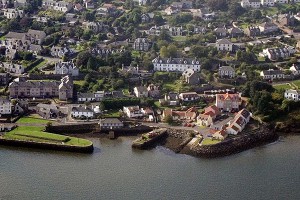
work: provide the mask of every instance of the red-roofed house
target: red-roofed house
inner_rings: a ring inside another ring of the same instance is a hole
[[[239,95],[240,94],[231,94],[227,93],[225,94],[217,94],[216,97],[216,108],[217,106],[220,110],[227,111],[238,110],[241,103],[241,99]]]
[[[173,120],[194,120],[196,118],[197,114],[197,109],[196,109],[193,107],[185,111],[175,111],[171,109],[165,109],[163,112],[163,113],[162,117],[164,118],[169,115],[172,116]]]
[[[239,111],[232,121],[229,123],[229,127],[226,128],[226,132],[229,134],[233,134],[235,135],[242,131],[245,127],[248,122],[250,121],[251,113],[245,109],[241,109],[243,110]]]
[[[219,107],[218,109],[215,105],[211,105],[213,106],[206,107],[204,113],[205,114],[200,114],[197,118],[197,124],[200,126],[207,126],[207,127],[211,125],[217,116],[221,114],[220,113]]]

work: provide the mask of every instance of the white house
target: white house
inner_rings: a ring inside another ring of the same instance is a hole
[[[194,101],[199,99],[199,95],[195,92],[188,92],[184,93],[180,93],[179,95],[179,99],[181,99],[183,101]]]
[[[244,129],[247,123],[249,123],[251,117],[251,113],[245,109],[241,109],[243,110],[239,111],[232,121],[229,122],[229,125],[226,129],[226,133],[236,135]]]
[[[259,0],[242,0],[241,2],[241,6],[244,8],[249,8],[247,7],[254,8],[260,8],[261,4],[261,1]]]
[[[133,91],[136,97],[140,98],[147,97],[148,97],[148,91],[147,87],[143,86],[137,86],[139,87],[134,87],[134,91]]]
[[[187,59],[183,58],[164,58],[158,57],[153,60],[152,61],[152,62],[154,66],[154,71],[178,71],[183,72],[188,69],[191,69],[196,72],[199,72],[201,67],[200,61],[196,59],[188,58]]]
[[[233,50],[233,43],[227,39],[223,38],[225,39],[219,39],[216,43],[216,47],[218,51],[227,51],[232,52]]]
[[[94,101],[96,100],[94,94],[92,93],[77,93],[77,98],[78,102],[89,102]]]
[[[261,33],[266,34],[278,31],[279,29],[277,25],[272,22],[265,22],[263,23],[258,26],[260,30]]]
[[[235,77],[235,70],[230,66],[221,66],[219,69],[219,73],[218,71],[219,77],[224,78],[222,77],[233,78]]]
[[[261,0],[261,5],[268,7],[273,7],[275,4],[275,0]]]
[[[283,59],[288,58],[293,54],[295,53],[295,49],[293,48],[286,47],[282,48],[276,47],[278,48],[271,48],[263,49],[263,52],[259,54],[261,55],[259,56],[267,56],[270,60],[275,61],[281,58]]]
[[[71,112],[71,116],[74,118],[79,118],[77,117],[81,118],[80,117],[92,118],[94,117],[94,113],[92,109],[85,106],[86,107],[80,106],[78,107],[73,107]]]
[[[0,97],[0,116],[3,115],[11,114],[12,112],[12,106],[11,102],[7,99],[3,98]]]
[[[98,91],[94,93],[95,100],[97,101],[101,101],[104,97],[104,91]]]
[[[100,129],[115,129],[122,128],[124,125],[122,121],[121,121],[117,118],[107,118],[103,119],[100,119],[99,123]]]
[[[260,76],[265,80],[281,79],[284,78],[284,74],[283,71],[279,70],[275,70],[271,69],[269,70],[264,70],[260,72]]]
[[[75,65],[73,62],[59,62],[55,64],[55,74],[70,75],[74,76],[78,76],[79,74],[79,70]]]
[[[60,11],[65,13],[69,11],[73,8],[73,4],[69,2],[61,1],[44,0],[43,0],[42,7],[44,7],[44,8],[53,10]]]
[[[297,75],[295,76],[300,75],[300,66],[295,64],[294,64],[288,69],[294,74],[292,75]]]
[[[231,94],[227,93],[225,94],[216,94],[216,105],[220,110],[227,111],[238,110],[241,103],[241,99],[239,95],[240,94]]]
[[[132,118],[142,117],[143,116],[143,112],[142,114],[140,107],[139,109],[139,106],[133,106],[125,107],[124,105],[123,110],[124,114],[125,113],[127,117]]]
[[[22,18],[24,16],[24,12],[23,10],[15,9],[4,9],[4,16],[9,19],[17,18],[18,17]]]
[[[291,89],[289,89],[285,91],[284,96],[285,98],[291,100],[295,101],[299,101],[300,97],[300,91]]]

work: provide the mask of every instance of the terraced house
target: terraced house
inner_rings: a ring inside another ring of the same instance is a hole
[[[178,71],[183,72],[188,69],[192,69],[193,71],[198,72],[200,71],[201,67],[200,61],[195,58],[196,59],[190,58],[165,58],[158,57],[151,61],[153,62],[154,67],[154,71]]]
[[[60,82],[56,81],[27,81],[26,79],[22,78],[15,80],[9,84],[9,88],[10,98],[50,98],[57,97],[61,100],[67,100],[73,98],[73,82],[71,78],[72,77],[66,76],[62,78]]]

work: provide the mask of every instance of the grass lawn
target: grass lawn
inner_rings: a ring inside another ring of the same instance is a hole
[[[207,138],[203,140],[201,144],[204,145],[211,145],[216,144],[220,142],[219,140],[213,140],[209,138]]]
[[[285,83],[284,84],[276,85],[272,86],[277,90],[281,90],[282,89],[286,90],[287,89],[291,89],[290,85]]]
[[[173,40],[178,42],[182,42],[186,41],[187,37],[185,36],[173,36]]]
[[[120,113],[119,110],[109,110],[108,112],[103,114],[102,117],[107,118],[119,118],[120,117]]]
[[[300,80],[294,80],[296,81],[294,81],[290,82],[299,88],[300,88]]]
[[[18,120],[17,123],[24,124],[45,124],[50,121],[48,120],[47,120],[35,117],[36,116],[31,116],[27,117],[23,117]]]
[[[3,136],[3,138],[10,139],[14,139],[28,141],[41,142],[57,144],[61,144],[63,143],[67,145],[80,146],[87,146],[91,144],[91,142],[87,140],[78,138],[61,135],[49,133],[47,132],[43,132],[44,127],[26,126],[28,127],[23,126],[25,127],[18,127],[15,129],[7,133]]]
[[[80,86],[84,86],[83,85],[85,81],[83,80],[74,80],[73,83]]]

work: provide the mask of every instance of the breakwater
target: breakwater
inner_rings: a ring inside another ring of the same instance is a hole
[[[93,144],[86,146],[77,146],[60,144],[46,143],[29,141],[17,140],[8,139],[0,138],[0,145],[10,146],[21,147],[31,148],[42,149],[52,150],[61,151],[77,152],[82,153],[92,153],[94,149]]]
[[[190,148],[190,150],[186,152],[188,154],[199,157],[211,158],[220,157],[226,156],[244,151],[255,147],[276,141],[279,137],[278,134],[271,130],[265,127],[263,127],[259,129],[254,131],[254,132],[242,135],[239,137],[231,139],[226,140],[220,143],[213,145],[201,146],[197,146]]]
[[[144,134],[139,138],[133,141],[132,146],[134,148],[143,149],[147,149],[151,147],[157,142],[161,139],[162,139],[167,136],[167,130],[163,128],[161,129],[157,129],[145,134]]]

